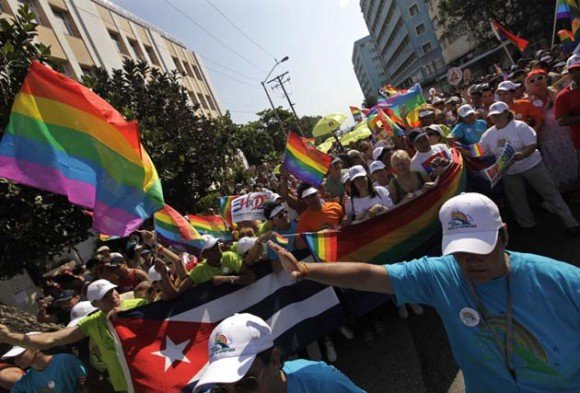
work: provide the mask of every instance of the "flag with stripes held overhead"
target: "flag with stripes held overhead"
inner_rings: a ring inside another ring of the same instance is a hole
[[[208,360],[209,337],[213,329],[219,322],[235,313],[250,313],[264,319],[272,329],[275,344],[283,349],[284,353],[295,353],[317,339],[342,325],[345,321],[344,310],[333,288],[309,281],[293,282],[284,271],[273,273],[269,264],[258,264],[253,267],[258,279],[253,284],[246,286],[226,284],[215,286],[211,282],[200,285],[173,300],[157,302],[119,314],[113,325],[112,333],[118,345],[119,360],[125,374],[129,391],[142,392],[191,392],[202,374]]]
[[[337,231],[319,231],[321,232],[302,233],[303,236],[314,259],[319,262],[337,262]]]
[[[222,217],[217,215],[205,216],[200,216],[187,214],[187,218],[191,225],[196,229],[199,234],[203,235],[207,234],[220,239],[227,242],[232,241],[233,239],[231,234],[227,227],[226,223]]]
[[[226,222],[230,229],[235,229],[235,224],[232,220],[232,203],[235,198],[237,198],[237,194],[233,196],[221,196],[219,200],[220,206],[220,213]]]
[[[304,140],[294,133],[290,132],[287,140],[284,161],[285,168],[294,176],[301,181],[309,184],[316,188],[320,186],[326,173],[330,165],[332,158]]]
[[[496,36],[499,41],[502,42],[509,41],[515,44],[519,49],[522,53],[528,45],[529,41],[514,34],[494,20],[490,19],[492,30]]]
[[[559,20],[573,19],[580,16],[580,6],[577,0],[556,0],[556,19]]]
[[[204,242],[201,236],[185,217],[168,205],[165,205],[163,209],[154,214],[154,224],[155,232],[162,241],[168,244],[192,253],[197,254],[203,246]]]
[[[358,107],[350,106],[349,106],[351,113],[356,124],[362,121],[363,119],[361,111]]]

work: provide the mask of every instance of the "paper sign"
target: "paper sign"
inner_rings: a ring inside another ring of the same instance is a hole
[[[450,85],[454,86],[459,84],[462,80],[463,76],[462,70],[461,69],[457,67],[453,67],[448,70],[447,75],[447,79]]]
[[[490,182],[492,189],[498,183],[505,174],[508,169],[513,165],[516,151],[511,144],[507,143],[504,148],[502,153],[497,160],[496,163],[488,168],[484,169],[485,174]]]
[[[266,220],[263,211],[263,206],[265,202],[269,200],[267,192],[255,192],[249,194],[240,196],[233,200],[231,205],[232,217],[232,222],[237,223],[242,221],[259,220]]]

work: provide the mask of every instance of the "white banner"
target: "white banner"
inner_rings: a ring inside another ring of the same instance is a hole
[[[233,200],[231,205],[232,217],[232,222],[237,223],[242,221],[259,220],[265,220],[263,212],[263,204],[269,200],[268,193],[264,192],[255,192],[249,194],[240,196]]]

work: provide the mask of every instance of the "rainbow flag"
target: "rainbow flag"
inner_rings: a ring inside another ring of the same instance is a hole
[[[98,232],[118,236],[127,236],[141,225],[143,221],[164,206],[162,188],[156,169],[141,144],[136,122],[128,122],[109,104],[86,87],[40,63],[35,61],[31,66],[22,87],[13,104],[9,121],[0,144],[0,176],[30,186],[67,196],[70,202],[94,210],[93,228]]]
[[[358,107],[349,106],[351,113],[356,124],[362,121],[363,119],[361,111]]]
[[[565,0],[557,0],[556,3],[556,18],[557,20],[570,19],[572,18],[572,12],[571,10],[569,1]]]
[[[284,165],[288,172],[292,174],[301,181],[309,184],[318,189],[330,165],[332,158],[328,155],[318,150],[313,146],[307,143],[301,138],[292,132],[290,132],[287,142],[284,160]]]
[[[217,215],[209,216],[205,216],[187,215],[188,220],[192,226],[196,229],[199,234],[203,235],[207,234],[220,239],[227,242],[232,241],[233,239],[231,234],[227,227],[226,223],[222,217]]]
[[[221,215],[224,219],[230,229],[235,229],[235,224],[232,220],[232,210],[231,206],[234,199],[237,198],[237,195],[233,196],[221,196],[219,200],[220,206],[220,211]]]
[[[452,163],[450,167],[439,179],[437,186],[428,190],[420,196],[381,215],[362,222],[343,227],[338,233],[337,244],[337,261],[357,261],[381,264],[399,262],[411,252],[415,250],[441,231],[441,225],[438,219],[438,214],[442,204],[452,197],[459,194],[465,190],[466,173],[461,156],[456,149],[452,149]]]
[[[578,17],[573,19],[571,26],[572,26],[572,32],[574,36],[574,41],[576,42],[580,42],[580,18]]]
[[[515,44],[519,49],[519,50],[523,52],[530,42],[514,34],[510,31],[502,26],[494,20],[490,19],[492,30],[496,36],[499,41],[502,42],[509,41]]]
[[[314,259],[319,262],[337,262],[337,231],[320,231],[322,232],[304,233],[302,234]]]
[[[407,121],[411,127],[420,127],[421,125],[418,114],[422,105],[426,103],[422,91],[420,84],[417,83],[405,92],[394,96],[378,100],[377,105],[372,109],[382,109],[383,111],[390,110],[387,114],[398,124],[403,125],[404,123],[399,112],[404,106],[407,110]]]
[[[564,51],[568,52],[573,50],[575,45],[575,42],[574,44],[575,39],[574,35],[571,31],[567,30],[561,30],[557,32],[560,42]]]
[[[378,139],[386,139],[386,137],[403,136],[405,135],[404,131],[386,114],[383,110],[379,108],[376,112],[377,113],[368,119],[368,125],[371,130],[376,133]]]
[[[100,241],[105,242],[115,240],[121,238],[118,236],[114,236],[103,234],[99,234],[98,237]]]
[[[476,158],[482,157],[484,154],[484,150],[481,144],[477,143],[469,146],[469,149],[472,156]]]
[[[406,90],[402,90],[400,91],[395,87],[391,85],[384,85],[383,87],[379,88],[379,94],[383,96],[384,97],[388,97],[396,95],[402,93],[406,92]]]
[[[166,243],[193,253],[198,253],[201,249],[203,245],[203,240],[195,228],[178,212],[168,205],[164,205],[163,209],[154,214],[154,223],[155,231],[159,238]]]
[[[498,76],[502,76],[502,78],[504,81],[509,79],[508,73],[507,75],[500,66],[494,63],[494,66],[493,64],[496,73]]]

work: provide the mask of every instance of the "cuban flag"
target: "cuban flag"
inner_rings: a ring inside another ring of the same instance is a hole
[[[120,361],[126,375],[129,392],[190,392],[201,376],[208,361],[208,339],[214,327],[223,319],[237,313],[250,313],[262,318],[271,326],[277,345],[284,349],[286,354],[294,353],[319,337],[334,330],[346,321],[345,313],[333,288],[309,281],[293,282],[285,272],[273,273],[268,264],[260,264],[255,270],[259,280],[246,287],[227,284],[217,286],[207,283],[192,289],[173,300],[157,302],[119,314],[111,327]]]

